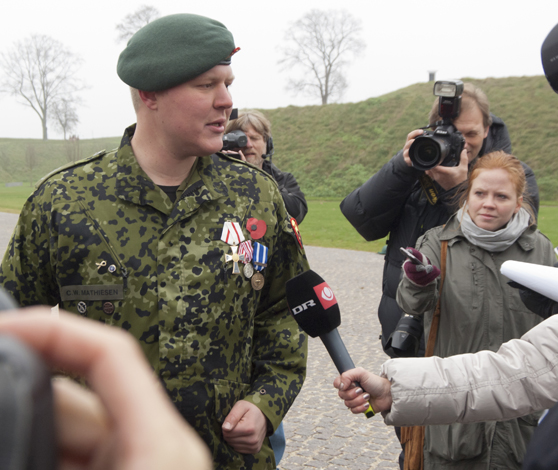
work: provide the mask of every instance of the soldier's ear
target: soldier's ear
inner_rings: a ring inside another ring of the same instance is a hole
[[[139,95],[142,101],[145,105],[147,107],[150,109],[156,109],[157,107],[157,92],[143,91],[139,90]]]

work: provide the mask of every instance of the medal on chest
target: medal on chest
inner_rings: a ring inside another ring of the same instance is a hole
[[[242,271],[246,279],[250,279],[252,287],[256,290],[261,290],[265,283],[265,278],[261,271],[267,266],[268,254],[268,248],[257,242],[252,243],[252,240],[245,240],[242,230],[238,222],[226,221],[223,226],[221,240],[228,244],[231,249],[231,254],[225,254],[225,263],[232,263],[232,274],[241,274],[240,262],[244,264]],[[265,221],[249,218],[247,224],[247,229],[253,239],[260,239],[265,234],[267,227]]]
[[[243,262],[245,263],[243,270],[244,275],[248,279],[250,279],[254,273],[254,270],[251,264],[253,253],[253,249],[251,240],[246,240],[240,244],[239,249],[239,254],[243,254],[244,258]]]
[[[245,258],[243,253],[238,254],[239,244],[245,241],[244,235],[240,226],[237,222],[226,221],[224,224],[221,236],[221,240],[230,245],[232,254],[225,254],[225,263],[232,262],[232,274],[240,274],[239,262],[243,262]]]
[[[255,241],[253,252],[253,265],[255,272],[251,278],[252,287],[256,290],[259,290],[263,288],[265,282],[265,278],[261,272],[267,266],[268,254],[268,248],[261,244]]]

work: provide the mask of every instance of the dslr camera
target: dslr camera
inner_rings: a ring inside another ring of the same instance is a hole
[[[223,136],[223,145],[222,150],[232,150],[245,147],[247,144],[247,137],[243,131],[239,130],[236,130],[224,135]]]
[[[463,90],[463,82],[459,80],[453,81],[435,81],[433,94],[439,97],[438,114],[443,119],[422,129],[436,128],[432,131],[425,130],[423,134],[417,137],[409,149],[409,156],[415,169],[423,171],[429,170],[439,165],[448,167],[459,166],[460,156],[465,144],[463,136],[452,124],[453,120],[459,115],[461,104],[461,97]]]
[[[415,357],[419,356],[419,350],[421,347],[421,339],[423,335],[423,324],[422,317],[412,315],[404,313],[400,319],[395,329],[389,337],[384,348],[386,352],[392,357]]]

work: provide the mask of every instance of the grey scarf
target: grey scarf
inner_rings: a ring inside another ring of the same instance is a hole
[[[466,210],[463,209],[466,205],[457,212],[456,216],[461,222],[461,229],[465,237],[469,242],[490,252],[500,252],[504,251],[514,243],[523,233],[529,226],[530,217],[528,212],[523,207],[513,216],[506,226],[496,231],[490,231],[480,228],[474,223]]]

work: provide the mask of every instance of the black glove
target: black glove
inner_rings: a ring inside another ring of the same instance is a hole
[[[553,300],[522,285],[514,281],[509,281],[508,283],[511,287],[519,289],[520,298],[524,304],[529,310],[545,319],[557,313],[558,313],[558,303]]]

